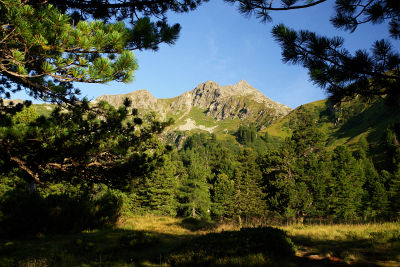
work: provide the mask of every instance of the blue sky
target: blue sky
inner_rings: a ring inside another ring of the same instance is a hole
[[[104,94],[121,94],[140,89],[148,89],[156,98],[170,98],[181,94],[185,91],[191,90],[201,83],[210,80],[215,81],[221,85],[234,84],[241,80],[245,80],[270,98],[276,101],[294,108],[302,104],[326,98],[323,90],[313,85],[309,80],[306,70],[299,66],[284,64],[281,60],[281,49],[272,37],[271,30],[274,25],[281,23],[296,29],[307,29],[330,37],[338,35],[345,37],[345,46],[351,51],[358,49],[370,49],[373,41],[388,37],[387,25],[363,25],[355,33],[351,34],[337,30],[330,24],[329,19],[333,14],[333,0],[311,8],[301,10],[270,13],[273,19],[272,23],[263,24],[254,17],[247,18],[240,14],[235,7],[220,0],[210,0],[195,11],[185,14],[169,14],[168,19],[170,23],[180,23],[182,27],[180,37],[174,46],[162,45],[158,51],[135,51],[139,64],[139,69],[135,75],[135,80],[130,84],[116,83],[110,83],[106,85],[90,84],[76,84],[82,91],[82,95],[92,99]],[[392,40],[392,44],[399,48],[399,41]]]

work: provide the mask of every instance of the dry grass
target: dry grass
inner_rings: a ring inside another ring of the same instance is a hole
[[[170,217],[162,216],[144,215],[146,216],[134,216],[125,218],[121,218],[117,225],[118,228],[126,230],[146,231],[153,232],[161,234],[184,235],[191,234],[191,231],[182,227],[180,224],[182,219]]]
[[[286,231],[291,235],[296,236],[300,235],[302,236],[306,236],[313,240],[347,241],[350,240],[372,239],[375,241],[380,241],[393,238],[400,235],[400,222],[388,222],[386,223],[360,224],[347,224],[325,225],[300,225],[284,226],[280,228]]]

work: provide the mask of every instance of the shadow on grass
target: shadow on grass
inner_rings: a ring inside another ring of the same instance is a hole
[[[207,230],[211,230],[217,227],[217,225],[216,223],[209,220],[203,219],[198,219],[189,217],[184,219],[179,223],[177,225],[183,228],[195,232],[193,231]]]
[[[180,242],[172,235],[161,234],[152,232],[126,230],[120,229],[104,229],[102,230],[64,235],[38,236],[34,238],[14,240],[1,240],[0,257],[0,266],[111,266],[120,266],[133,265],[138,266],[158,263],[166,261],[164,256]]]
[[[0,266],[149,266],[153,265],[168,266],[283,266],[295,261],[293,245],[284,232],[278,229],[266,227],[268,228],[249,228],[238,231],[231,231],[201,235],[193,235],[182,236],[156,233],[149,231],[139,231],[116,229],[109,229],[65,235],[39,236],[28,239],[0,240]]]
[[[307,259],[313,259],[318,258],[322,262],[329,262],[329,264],[344,264],[348,263],[354,266],[398,266],[400,258],[400,240],[396,239],[383,240],[365,239],[350,236],[345,240],[324,240],[311,238],[305,235],[296,235],[291,238],[298,248],[302,258]]]
[[[351,262],[357,266],[377,266],[373,262],[383,261],[387,262],[400,255],[400,243],[396,240],[390,241],[390,247],[382,243],[382,247],[372,244],[369,240],[334,241],[312,240],[308,237],[299,235],[290,239],[283,230],[270,227],[244,228],[239,231],[226,231],[218,233],[178,235],[160,233],[149,231],[139,231],[120,229],[106,229],[63,235],[38,236],[27,239],[14,239],[0,240],[0,266],[155,266],[300,266],[346,266],[345,258],[355,254],[364,256]],[[295,256],[294,243],[300,251],[305,251],[302,255]],[[315,255],[328,255],[332,255],[327,257],[311,257]]]

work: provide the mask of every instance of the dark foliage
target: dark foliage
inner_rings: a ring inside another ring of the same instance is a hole
[[[245,126],[241,125],[238,129],[236,133],[236,138],[239,143],[244,144],[249,144],[253,143],[256,139],[257,135],[257,131],[255,127],[256,126]]]
[[[5,193],[0,200],[0,235],[3,237],[25,237],[40,234],[68,233],[77,232],[88,229],[96,229],[114,225],[119,217],[122,204],[122,199],[111,191],[107,191],[96,197],[90,194],[83,192],[76,194],[70,194],[66,193],[49,195],[45,197],[37,193],[29,194],[24,190],[16,189]]]

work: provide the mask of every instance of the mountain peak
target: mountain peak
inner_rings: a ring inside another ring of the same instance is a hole
[[[205,82],[200,84],[193,90],[200,90],[198,89],[205,91],[213,90],[221,88],[221,86],[217,83],[214,81],[207,81]]]
[[[241,80],[234,85],[238,86],[251,86],[248,82],[244,80]]]
[[[260,91],[256,89],[252,86],[246,81],[244,80],[240,80],[240,81],[233,85],[228,85],[223,87],[224,90],[228,92],[229,92],[230,95],[235,96],[245,96],[249,95],[258,96],[262,98],[267,98],[267,97],[263,95]]]
[[[210,81],[207,81],[203,83],[199,84],[202,85],[208,85],[217,86],[221,86],[219,84],[214,81],[208,80]]]
[[[148,90],[144,89],[140,89],[135,91],[134,91],[128,94],[127,95],[139,97],[147,97],[152,99],[156,99],[155,98]]]

